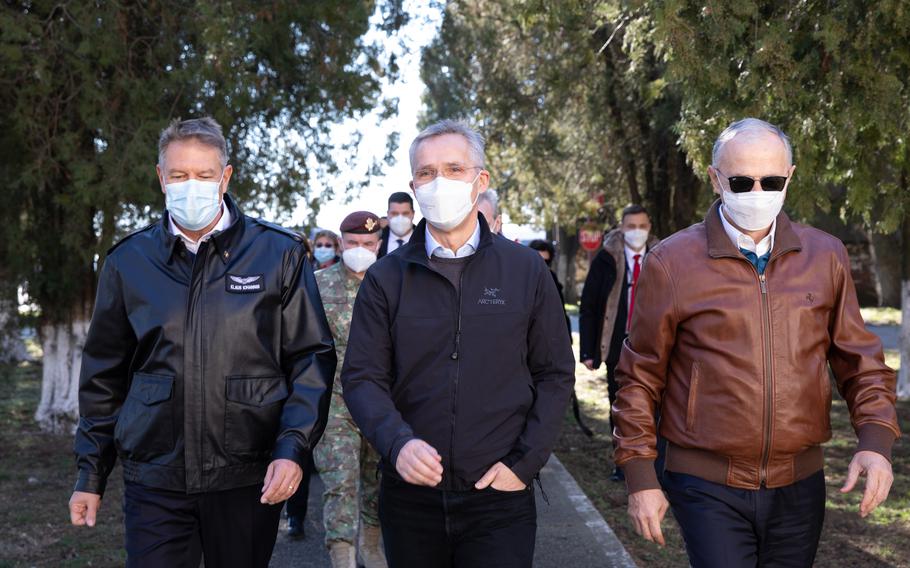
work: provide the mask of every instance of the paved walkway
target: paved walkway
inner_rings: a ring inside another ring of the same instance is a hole
[[[549,500],[549,506],[542,498],[540,491],[536,491],[538,511],[538,529],[534,568],[633,568],[635,564],[613,532],[557,458],[553,456],[541,472],[541,482]],[[310,507],[306,524],[306,540],[292,541],[286,538],[284,522],[275,549],[271,566],[275,568],[320,568],[330,566],[323,542],[321,500],[322,484],[315,475],[311,484]]]

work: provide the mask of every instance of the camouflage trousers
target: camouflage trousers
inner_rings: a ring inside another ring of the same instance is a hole
[[[359,520],[366,525],[379,526],[378,511],[379,484],[377,474],[379,456],[355,425],[341,395],[333,391],[328,420],[324,435],[313,454],[315,464],[325,488],[323,496],[325,536],[326,547],[333,542],[344,541],[356,546]]]

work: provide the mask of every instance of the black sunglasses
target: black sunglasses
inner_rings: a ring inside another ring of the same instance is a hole
[[[754,186],[755,178],[743,176],[726,177],[731,191],[735,193],[743,193],[750,192]],[[782,191],[786,185],[787,180],[787,176],[766,176],[759,179],[761,187],[765,191]],[[718,173],[722,173],[721,172],[715,168]]]

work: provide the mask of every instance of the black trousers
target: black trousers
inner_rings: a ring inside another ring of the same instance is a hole
[[[127,566],[133,568],[185,567],[198,568],[200,560],[204,556],[206,566],[247,568],[268,566],[276,538],[282,505],[264,505],[259,503],[261,486],[257,485],[224,491],[194,494],[151,488],[127,481],[124,491],[125,545],[128,558]]]
[[[805,479],[785,487],[773,489],[761,488],[757,490],[740,489],[710,482],[694,476],[666,471],[662,482],[674,514],[682,530],[690,563],[693,568],[811,567],[814,560],[824,520],[826,495],[824,473],[820,471]]]
[[[383,475],[380,489],[379,514],[389,568],[431,567],[436,568],[531,568],[533,559],[536,533],[536,508],[533,487],[517,492],[502,492],[489,488],[478,491],[453,492],[409,484]]]
[[[300,522],[304,522],[308,510],[309,488],[312,473],[315,469],[314,461],[311,453],[307,456],[303,469],[303,478],[296,492],[287,502],[286,512],[288,517],[295,517],[299,518]]]

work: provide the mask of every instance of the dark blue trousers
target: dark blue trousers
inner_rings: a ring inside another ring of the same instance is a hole
[[[781,488],[752,490],[735,488],[710,482],[694,476],[668,471],[663,475],[663,487],[667,494],[674,515],[682,531],[692,568],[811,567],[814,560],[824,520],[826,495],[824,473],[820,471],[805,479]]]
[[[210,493],[190,494],[147,487],[136,483],[126,482],[124,494],[125,545],[129,568],[198,568],[203,556],[207,567],[267,568],[275,544],[282,505],[260,505],[260,485]]]
[[[380,487],[379,512],[386,555],[390,568],[532,568],[536,533],[536,507],[533,487],[515,492],[502,492],[490,488],[478,491],[443,491],[428,487],[412,485],[384,475]]]

